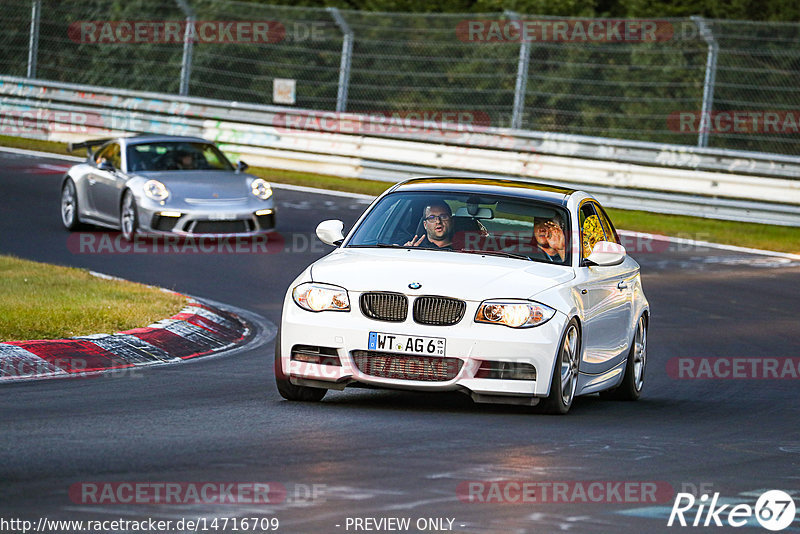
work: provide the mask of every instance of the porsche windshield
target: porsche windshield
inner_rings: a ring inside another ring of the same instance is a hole
[[[146,171],[215,170],[233,171],[233,167],[224,155],[212,143],[186,142],[176,142],[172,141],[135,144],[131,145],[127,148],[128,167],[131,172]]]
[[[346,247],[396,247],[494,255],[566,265],[570,265],[569,220],[566,210],[556,205],[525,199],[465,193],[443,193],[400,192],[387,195],[370,211],[355,231]]]

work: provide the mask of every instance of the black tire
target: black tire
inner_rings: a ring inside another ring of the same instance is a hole
[[[537,406],[542,413],[562,415],[567,413],[572,405],[577,386],[577,381],[581,355],[581,333],[577,321],[574,317],[568,323],[563,335],[556,355],[556,359],[551,380],[550,394]],[[569,387],[571,391],[565,391],[565,383]]]
[[[138,228],[138,213],[135,198],[130,190],[126,190],[123,195],[120,207],[120,228],[123,239],[131,242]]]
[[[61,215],[62,223],[67,230],[72,231],[76,231],[84,227],[79,220],[79,207],[76,187],[72,179],[68,178],[63,184],[61,192]]]
[[[288,378],[283,371],[281,364],[281,360],[280,347],[281,343],[280,334],[276,335],[275,348],[274,369],[276,385],[281,397],[289,401],[318,402],[324,397],[328,390],[323,388],[316,388],[291,384]]]
[[[647,335],[647,322],[644,315],[639,318],[631,347],[627,358],[625,374],[620,385],[613,389],[604,391],[600,393],[601,398],[611,400],[634,401],[639,399],[643,390],[647,359],[646,353]]]

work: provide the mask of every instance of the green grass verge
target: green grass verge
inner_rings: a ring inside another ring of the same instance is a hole
[[[800,254],[800,229],[793,227],[739,222],[675,215],[670,215],[641,211],[624,210],[609,208],[608,213],[617,228],[726,244],[768,250]]]
[[[4,136],[0,135],[0,146],[48,152],[60,154],[70,154],[67,150],[67,145],[64,143],[10,136]],[[80,157],[84,155],[86,151],[80,151],[80,153],[71,154]]]
[[[39,339],[54,339],[99,333],[110,333],[144,326],[176,314],[185,304],[185,298],[136,283],[101,279],[91,275],[85,270],[44,264],[0,255],[0,341],[9,341]]]
[[[761,249],[795,253],[800,253],[800,232],[797,228],[780,226],[737,222],[676,215],[667,215],[641,211],[609,209],[609,214],[617,227],[622,229],[645,232]],[[387,182],[370,180],[344,178],[303,172],[251,167],[248,172],[277,183],[282,183],[372,195],[377,196],[393,184]],[[59,153],[66,153],[66,145],[62,143],[34,140],[5,136],[0,136],[0,145]]]
[[[272,182],[327,189],[378,196],[394,184],[390,182],[360,179],[346,178],[295,171],[250,167],[247,172],[254,175],[262,177]]]

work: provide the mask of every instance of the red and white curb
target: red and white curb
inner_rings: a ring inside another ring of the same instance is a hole
[[[202,302],[189,298],[186,305],[178,314],[143,328],[138,328],[109,335],[102,334],[57,340],[16,341],[0,343],[0,382],[41,378],[77,376],[157,364],[178,362],[223,351],[241,344],[251,333],[250,328],[239,316]]]

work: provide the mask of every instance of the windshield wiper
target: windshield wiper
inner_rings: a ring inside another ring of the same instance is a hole
[[[453,249],[445,247],[440,248],[438,247],[416,247],[409,245],[403,245],[391,243],[376,243],[374,244],[366,244],[348,245],[348,247],[357,248],[396,248],[414,250],[442,250],[453,251]]]
[[[458,252],[473,254],[491,255],[505,257],[527,260],[528,261],[534,261],[533,259],[525,255],[502,251],[495,251],[473,250],[463,250],[458,250]]]
[[[348,245],[348,248],[352,247],[353,248],[409,248],[402,245],[390,243],[376,243],[374,244],[360,244]]]

